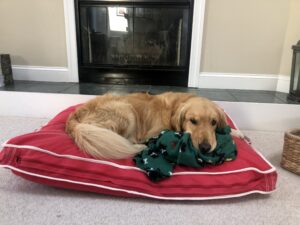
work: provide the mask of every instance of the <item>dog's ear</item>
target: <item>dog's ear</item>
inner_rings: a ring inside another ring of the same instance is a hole
[[[171,117],[171,128],[176,131],[183,131],[183,126],[185,115],[186,109],[185,104],[180,104],[178,107],[173,110]]]
[[[226,115],[223,109],[218,106],[217,105],[218,118],[219,116],[217,124],[218,129],[219,128],[223,128],[228,124],[227,122]]]

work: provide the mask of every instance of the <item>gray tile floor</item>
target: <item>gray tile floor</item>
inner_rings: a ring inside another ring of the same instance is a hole
[[[270,91],[243,90],[213,89],[188,88],[184,87],[166,86],[138,85],[107,85],[91,83],[74,83],[52,82],[17,81],[15,81],[15,84],[10,86],[0,87],[0,91],[14,91],[31,92],[54,93],[80,94],[91,95],[100,95],[109,92],[120,94],[124,94],[136,92],[148,92],[152,94],[157,94],[168,91],[185,92],[193,93],[216,101],[247,102],[271,103],[292,104],[300,104],[287,100],[287,94],[285,93]]]

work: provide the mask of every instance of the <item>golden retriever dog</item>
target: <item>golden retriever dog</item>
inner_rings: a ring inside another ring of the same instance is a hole
[[[66,124],[66,132],[70,135],[81,150],[96,158],[113,159],[123,159],[134,155],[139,152],[145,147],[143,144],[146,140],[159,134],[162,130],[167,129],[190,133],[193,145],[197,150],[207,152],[213,151],[216,146],[215,128],[227,125],[225,114],[215,103],[207,99],[188,93],[179,93],[168,92],[158,95],[152,95],[145,93],[136,93],[123,96],[119,96],[108,94],[97,97],[78,107],[69,117]],[[233,130],[233,135],[243,137],[240,131]]]

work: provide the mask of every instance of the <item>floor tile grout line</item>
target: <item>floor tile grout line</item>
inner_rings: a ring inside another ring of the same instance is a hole
[[[233,99],[237,102],[238,102],[238,100],[232,93],[232,92],[227,90],[228,94],[231,96],[232,96]]]
[[[69,86],[70,87],[64,88],[65,89],[59,91],[59,93],[63,93],[68,94],[64,92],[66,91],[66,90],[71,88],[75,86],[77,84],[73,84]]]
[[[280,98],[275,95],[274,94],[274,98],[281,102],[282,103],[287,103],[284,101]]]

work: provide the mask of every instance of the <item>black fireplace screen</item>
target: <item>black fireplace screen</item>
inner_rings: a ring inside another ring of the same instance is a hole
[[[147,71],[152,70],[158,71],[160,69],[166,73],[168,70],[176,73],[177,69],[181,74],[185,73],[187,78],[189,59],[191,12],[190,5],[184,4],[170,4],[131,4],[127,3],[117,4],[107,3],[107,1],[91,2],[87,1],[83,1],[78,7],[79,23],[78,35],[79,39],[79,65],[86,69],[90,66],[95,73],[95,77],[100,74],[107,77],[103,72],[109,73],[109,67],[114,71],[114,75],[119,74],[125,74],[122,70],[126,69],[128,74],[132,74],[133,69],[143,69]],[[123,72],[118,74],[118,68]],[[101,68],[105,69],[101,72]],[[87,73],[82,70],[83,73]]]

